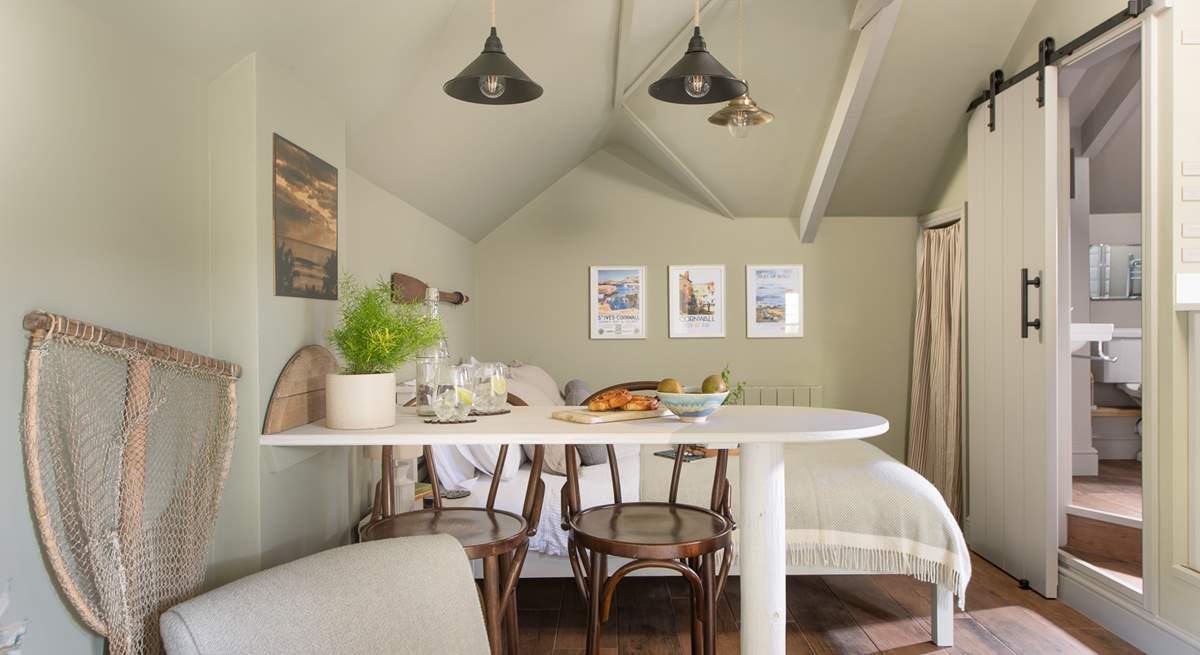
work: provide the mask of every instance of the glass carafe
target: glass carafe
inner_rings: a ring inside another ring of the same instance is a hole
[[[434,416],[436,413],[433,408],[435,389],[438,373],[441,367],[448,364],[449,356],[447,340],[443,338],[439,343],[423,351],[415,359],[416,373],[416,401],[417,413],[421,416]],[[440,319],[439,310],[439,291],[435,288],[428,288],[426,292],[425,305],[427,316],[434,319]]]

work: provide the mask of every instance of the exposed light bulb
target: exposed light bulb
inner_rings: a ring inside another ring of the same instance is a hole
[[[742,111],[737,111],[731,117],[727,125],[729,133],[735,138],[742,139],[748,136],[751,126],[750,116],[748,112]]]
[[[506,87],[504,77],[496,75],[485,75],[479,77],[479,91],[486,97],[490,99],[496,99],[500,97],[504,94]]]
[[[709,76],[701,75],[690,75],[685,80],[684,85],[687,95],[693,98],[701,98],[707,95],[711,88],[711,80]]]

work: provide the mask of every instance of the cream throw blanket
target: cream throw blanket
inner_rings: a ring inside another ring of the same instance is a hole
[[[963,535],[939,491],[922,476],[869,443],[855,440],[789,446],[785,447],[788,560],[790,566],[886,574],[902,574],[954,590],[961,608],[971,573],[970,557]],[[687,464],[682,475],[680,501],[706,506],[712,472],[711,459]],[[643,498],[657,497],[659,480],[647,488],[648,476],[661,477],[663,466],[643,461]],[[729,476],[734,489],[734,515],[741,516],[737,504],[737,458],[731,458]],[[669,460],[655,458],[667,464],[661,494],[669,484]]]

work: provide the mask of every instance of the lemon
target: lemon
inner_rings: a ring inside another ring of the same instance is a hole
[[[468,388],[457,388],[458,397],[460,402],[467,406],[473,406],[474,402],[474,395]]]
[[[502,376],[494,376],[491,380],[491,388],[493,395],[500,397],[507,397],[507,380]]]

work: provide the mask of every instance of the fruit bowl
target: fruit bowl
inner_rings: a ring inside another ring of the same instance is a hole
[[[678,416],[681,421],[694,423],[703,422],[720,408],[728,395],[728,391],[712,393],[702,393],[699,387],[686,387],[684,393],[656,392],[662,405]]]

